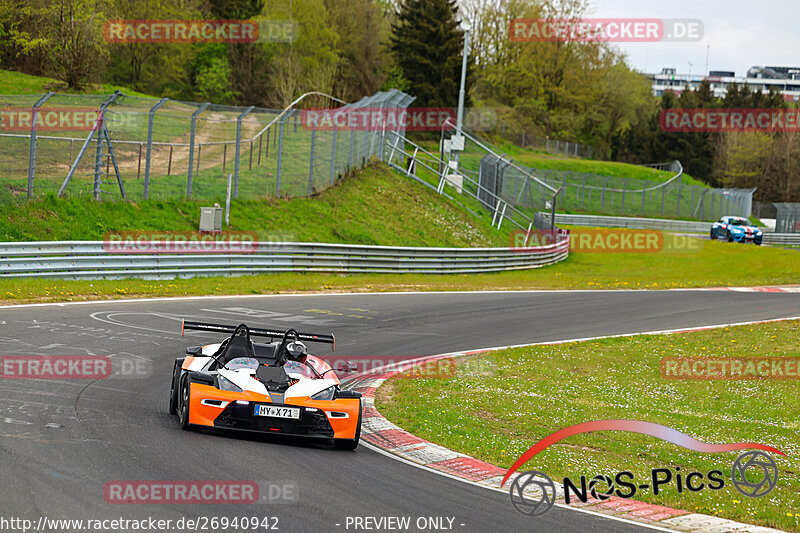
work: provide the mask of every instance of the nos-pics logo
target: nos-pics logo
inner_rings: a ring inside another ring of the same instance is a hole
[[[737,491],[748,497],[761,497],[772,491],[777,484],[778,468],[773,458],[763,451],[786,455],[775,448],[757,443],[707,444],[668,427],[649,422],[630,420],[603,420],[581,423],[558,431],[541,440],[522,455],[509,470],[502,481],[501,486],[528,460],[551,445],[569,436],[597,431],[626,431],[650,435],[697,452],[708,453],[717,453],[749,449],[736,459],[730,472],[730,480]],[[723,489],[726,484],[726,473],[720,470],[702,471],[682,471],[680,467],[653,469],[646,479],[636,479],[632,472],[622,471],[613,476],[603,474],[588,478],[582,475],[579,479],[564,478],[561,484],[561,491],[566,505],[578,501],[586,504],[589,497],[602,501],[613,497],[632,498],[640,491],[650,490],[656,495],[666,487],[671,487],[679,493]],[[511,503],[518,512],[529,516],[539,516],[546,513],[555,505],[558,494],[555,482],[543,472],[533,470],[520,473],[515,477],[509,488]]]

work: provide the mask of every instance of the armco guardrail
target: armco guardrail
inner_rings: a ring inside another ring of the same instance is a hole
[[[764,244],[777,245],[800,246],[800,233],[772,233],[764,232],[763,239]]]
[[[556,213],[555,218],[556,224],[598,227],[611,227],[658,230],[672,232],[695,233],[710,233],[711,222],[700,222],[664,219],[631,217],[561,214]],[[543,215],[550,216],[545,212]]]
[[[507,248],[426,248],[308,243],[255,242],[250,252],[201,254],[193,253],[113,253],[106,250],[102,241],[32,242],[0,243],[0,278],[113,279],[135,278],[146,279],[169,279],[202,276],[235,276],[259,273],[299,272],[360,273],[427,273],[431,274],[482,273],[535,268],[555,263],[566,258],[569,251],[569,238],[563,235],[557,243],[518,250]]]
[[[627,217],[563,214],[556,214],[556,224],[598,227],[616,227],[634,229],[660,230],[670,232],[708,234],[711,227],[711,222],[697,222],[676,220]],[[774,233],[770,230],[764,229],[763,244],[775,245],[800,246],[800,233]],[[540,213],[541,216],[549,217],[549,213]]]

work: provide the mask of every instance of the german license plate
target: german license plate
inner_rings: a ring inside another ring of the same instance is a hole
[[[300,408],[283,407],[263,405],[255,405],[255,416],[262,416],[282,418],[293,419],[300,419]]]

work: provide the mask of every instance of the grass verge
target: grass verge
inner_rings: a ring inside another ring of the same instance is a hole
[[[265,240],[418,246],[507,246],[510,224],[503,233],[491,228],[491,216],[487,213],[478,218],[432,191],[380,165],[376,164],[345,178],[314,196],[290,199],[232,200],[229,230],[255,232],[266,236]],[[88,198],[50,198],[16,204],[0,221],[0,241],[66,240],[102,240],[109,231],[192,231],[198,228],[201,207],[211,203],[204,200],[154,200],[139,202],[97,202]]]
[[[800,531],[800,512],[797,495],[800,491],[799,382],[795,380],[683,381],[662,379],[659,360],[666,356],[710,356],[714,357],[783,356],[800,357],[800,320],[677,334],[619,338],[546,346],[535,346],[488,353],[463,362],[449,379],[390,379],[378,390],[376,405],[386,417],[412,433],[455,450],[507,468],[535,442],[564,427],[591,420],[612,419],[638,419],[665,425],[709,443],[758,442],[774,446],[788,455],[775,458],[779,468],[778,486],[768,495],[752,499],[738,493],[730,482],[731,464],[741,452],[714,454],[696,453],[655,438],[627,432],[603,432],[572,436],[538,454],[521,469],[543,471],[555,480],[569,479],[629,471],[639,480],[649,479],[653,468],[681,468],[681,472],[720,470],[725,472],[726,484],[722,490],[678,493],[674,483],[655,495],[649,490],[638,491],[634,499],[791,531]]]
[[[715,241],[696,241],[703,246],[692,252],[628,253],[575,253],[559,264],[538,269],[490,274],[464,275],[381,274],[367,275],[344,275],[308,273],[180,279],[170,281],[106,280],[83,281],[35,279],[0,279],[0,301],[4,303],[22,303],[134,297],[207,295],[266,294],[295,292],[356,291],[378,292],[397,291],[567,289],[661,289],[701,287],[800,284],[800,262],[796,251],[777,248],[751,246]]]

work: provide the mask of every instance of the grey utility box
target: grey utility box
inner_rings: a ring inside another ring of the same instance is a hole
[[[202,232],[221,232],[222,228],[222,221],[223,209],[220,207],[201,207],[201,212],[199,226],[199,230]]]

